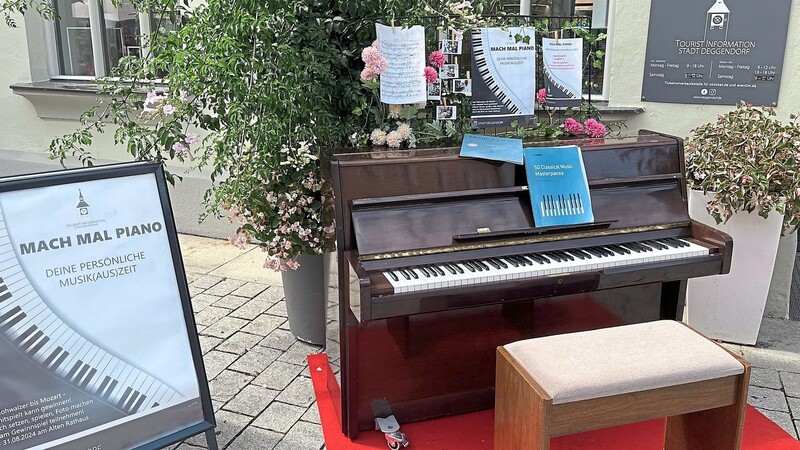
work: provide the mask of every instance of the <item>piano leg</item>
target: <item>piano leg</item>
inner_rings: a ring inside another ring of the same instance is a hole
[[[661,302],[661,318],[681,321],[683,319],[685,303],[687,280],[676,280],[662,283]]]

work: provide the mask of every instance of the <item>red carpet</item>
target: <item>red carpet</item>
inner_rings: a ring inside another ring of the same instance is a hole
[[[405,432],[410,442],[408,449],[443,450],[491,450],[493,438],[493,410],[488,410],[414,423],[401,424],[401,431]],[[654,450],[661,449],[663,436],[663,419],[650,421],[556,438],[551,443],[552,450],[616,450],[621,449]],[[308,357],[312,380],[319,410],[327,449],[332,450],[349,450],[388,449],[382,433],[371,431],[362,431],[354,442],[347,438],[341,432],[332,396],[327,387],[329,380],[335,382],[325,354],[316,354]],[[752,407],[748,407],[745,424],[742,450],[800,450],[800,443]]]

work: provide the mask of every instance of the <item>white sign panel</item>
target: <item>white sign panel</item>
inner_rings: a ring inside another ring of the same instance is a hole
[[[182,265],[175,263],[177,241],[171,215],[165,215],[166,193],[160,166],[139,164],[103,169],[59,172],[37,178],[0,180],[0,361],[0,447],[5,449],[48,448],[144,448],[149,443],[174,436],[187,428],[212,423],[200,397],[207,397],[207,386],[196,342],[196,331],[191,316]]]
[[[424,29],[421,25],[408,28],[393,27],[376,24],[376,29],[380,53],[388,61],[388,67],[380,76],[380,90],[381,102],[389,104],[412,104],[427,101],[427,85],[424,73],[425,65],[425,46]]]

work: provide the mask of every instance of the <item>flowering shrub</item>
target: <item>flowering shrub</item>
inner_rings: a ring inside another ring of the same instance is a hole
[[[230,213],[230,219],[240,224],[240,231],[230,242],[243,248],[254,239],[261,243],[267,256],[264,267],[280,271],[297,268],[297,262],[293,258],[299,251],[303,254],[318,254],[323,252],[324,239],[332,237],[334,233],[333,223],[326,227],[323,222],[322,182],[316,170],[317,158],[313,149],[313,142],[305,141],[290,147],[285,145],[280,148],[281,162],[261,183],[248,184],[252,191],[246,192],[223,189],[220,198],[222,204]],[[257,152],[248,148],[243,154],[243,164],[257,164]]]
[[[707,210],[718,223],[726,221],[737,211],[756,212],[765,219],[772,210],[784,215],[784,230],[795,229],[800,223],[800,178],[797,173],[800,166],[800,127],[796,116],[792,115],[790,123],[784,123],[776,119],[774,110],[768,107],[760,108],[741,102],[732,112],[718,116],[716,121],[695,128],[686,142],[687,181],[690,188],[713,194],[714,198],[707,204]]]

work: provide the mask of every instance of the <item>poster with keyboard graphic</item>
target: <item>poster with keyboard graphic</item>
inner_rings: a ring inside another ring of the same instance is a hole
[[[541,227],[590,223],[594,220],[588,183],[580,148],[576,146],[564,146],[562,147],[534,147],[524,149],[524,161],[535,226]]]
[[[154,164],[136,163],[0,179],[0,361],[0,449],[22,449],[155,448],[156,443],[165,445],[213,427],[214,420],[195,329],[162,167]]]
[[[473,82],[472,91],[472,128],[507,127],[515,120],[521,125],[534,124],[536,54],[534,28],[509,27],[505,29],[501,28],[482,28],[474,29],[471,34],[472,46],[471,73]]]

